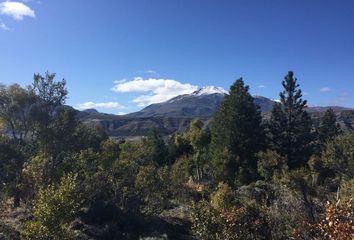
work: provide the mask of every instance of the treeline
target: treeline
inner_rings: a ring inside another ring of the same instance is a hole
[[[117,142],[109,139],[102,129],[94,125],[86,125],[79,122],[75,111],[63,105],[68,95],[65,80],[54,81],[55,74],[35,75],[32,86],[25,88],[18,85],[0,86],[0,114],[2,134],[0,141],[0,198],[4,214],[0,215],[0,231],[4,239],[140,239],[150,237],[163,239],[352,239],[354,215],[351,199],[354,193],[354,135],[342,132],[331,109],[324,114],[319,127],[315,128],[306,110],[307,103],[304,99],[294,74],[290,71],[282,82],[283,90],[280,94],[280,102],[274,105],[269,120],[262,119],[260,110],[242,79],[235,81],[216,114],[206,127],[199,119],[193,119],[187,132],[174,134],[166,140],[161,137],[155,128],[147,137],[135,142],[121,141]],[[22,220],[10,225],[6,219],[22,208]]]

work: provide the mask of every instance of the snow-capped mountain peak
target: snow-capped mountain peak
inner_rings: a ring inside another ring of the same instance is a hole
[[[227,94],[227,91],[221,87],[210,86],[206,86],[202,88],[201,88],[198,90],[192,93],[192,95],[196,95],[199,96],[203,95],[218,94]]]

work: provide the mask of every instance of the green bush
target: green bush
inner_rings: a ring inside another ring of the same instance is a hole
[[[163,168],[159,169],[153,166],[142,166],[139,171],[136,177],[135,182],[135,187],[137,191],[137,194],[140,194],[142,199],[144,203],[142,210],[143,213],[147,213],[152,214],[159,213],[163,210],[166,205],[168,194],[168,181],[167,177]]]
[[[33,215],[34,219],[25,223],[23,227],[22,236],[25,239],[76,239],[74,232],[70,230],[69,225],[74,219],[79,211],[80,203],[80,198],[76,186],[76,175],[68,174],[61,179],[59,186],[51,185],[44,189],[42,189],[38,192],[38,196],[33,207]]]
[[[198,239],[205,240],[210,240],[223,239],[222,237],[223,221],[221,217],[219,212],[210,205],[207,201],[203,200],[203,201],[197,203],[192,206],[191,216],[192,222],[192,230],[194,234]]]
[[[325,167],[331,170],[335,173],[337,177],[344,178],[354,178],[354,134],[350,134],[346,135],[342,135],[327,143],[324,150],[322,154],[322,159],[324,167]]]
[[[212,207],[219,211],[226,211],[230,209],[234,203],[234,196],[232,192],[232,190],[226,183],[220,182],[218,185],[217,190],[211,194],[210,201]]]
[[[277,180],[283,176],[287,170],[287,166],[286,163],[285,158],[281,156],[276,152],[271,150],[268,150],[264,152],[259,152],[257,155],[258,159],[257,168],[258,168],[258,172],[266,181]]]

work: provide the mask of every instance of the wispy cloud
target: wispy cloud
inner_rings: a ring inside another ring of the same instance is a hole
[[[22,2],[5,1],[0,3],[0,14],[9,16],[18,21],[23,20],[24,17],[30,17],[34,18],[35,17],[35,13],[32,9]]]
[[[261,84],[261,85],[258,86],[258,88],[266,88],[266,86]]]
[[[7,31],[11,29],[4,23],[1,23],[0,21],[0,29],[3,30]]]
[[[183,94],[188,94],[198,89],[198,87],[194,85],[187,83],[182,83],[175,80],[169,79],[158,79],[154,78],[144,79],[141,77],[137,77],[131,80],[122,82],[115,82],[115,84],[111,90],[115,92],[122,93],[129,93],[133,92],[138,93],[148,93],[138,96],[131,101],[139,106],[146,106],[155,103],[163,102],[168,100],[176,96]]]
[[[318,90],[321,92],[330,92],[332,89],[328,87],[323,87]]]
[[[156,70],[150,69],[146,70],[141,70],[137,71],[137,75],[142,76],[150,77],[155,78],[160,78],[160,75]]]
[[[117,115],[125,115],[129,113],[123,112],[118,112]]]
[[[34,2],[38,4],[42,4],[43,3],[39,0],[22,0],[20,1],[25,3]]]
[[[97,103],[90,101],[88,102],[81,103],[76,105],[76,108],[80,110],[91,109],[99,108],[110,109],[121,109],[125,107],[123,106],[117,102],[103,102]]]
[[[154,74],[158,73],[154,70],[148,70],[146,71],[145,72],[145,73],[150,74]]]

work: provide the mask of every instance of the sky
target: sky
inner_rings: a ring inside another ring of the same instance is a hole
[[[137,111],[147,105],[163,101],[180,94],[190,93],[203,86],[219,86],[227,90],[234,81],[241,77],[249,87],[252,94],[277,99],[282,88],[281,82],[289,70],[294,71],[304,95],[311,106],[338,105],[354,108],[354,0],[348,0],[267,0],[89,0],[21,0],[8,1],[0,0],[0,82],[7,85],[17,83],[26,86],[32,83],[34,73],[56,72],[56,80],[66,79],[69,93],[67,104],[79,109],[95,108],[103,112],[121,114]]]

